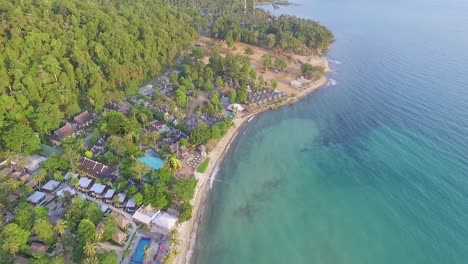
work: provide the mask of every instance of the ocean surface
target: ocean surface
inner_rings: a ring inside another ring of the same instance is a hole
[[[375,264],[468,264],[468,0],[294,0],[297,5],[276,9],[265,7],[277,15],[285,13],[318,20],[333,30],[337,40],[327,55],[336,73],[328,74],[334,81],[296,104],[259,115],[240,131],[217,175],[202,217],[194,260],[198,264],[264,263]]]

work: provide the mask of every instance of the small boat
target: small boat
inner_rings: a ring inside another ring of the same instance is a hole
[[[256,116],[253,116],[249,118],[248,121],[249,122],[251,122],[254,118]]]

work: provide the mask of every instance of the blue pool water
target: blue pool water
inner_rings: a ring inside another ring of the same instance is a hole
[[[156,157],[157,155],[157,153],[152,149],[150,149],[146,151],[146,153],[147,155]]]
[[[152,242],[150,241],[152,240],[144,238],[140,240],[135,252],[132,258],[132,264],[138,264],[143,263],[144,255],[144,251],[146,246],[150,246],[148,245]]]
[[[161,158],[157,157],[149,156],[143,156],[145,157],[140,157],[138,160],[143,163],[149,166],[154,169],[160,169],[163,165],[164,161]]]
[[[233,117],[233,113],[231,112],[227,112],[225,115],[226,117],[231,118]]]

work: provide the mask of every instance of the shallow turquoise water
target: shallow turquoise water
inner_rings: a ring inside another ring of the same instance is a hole
[[[455,0],[441,1],[424,1],[318,0],[314,1],[298,0],[298,5],[273,10],[277,14],[283,12],[317,19],[334,30],[337,41],[328,54],[336,73],[328,75],[338,83],[320,90],[294,105],[260,115],[247,125],[232,146],[218,174],[202,218],[194,261],[199,264],[225,263],[293,263],[347,264],[404,263],[415,264],[468,263],[468,25],[468,2]]]

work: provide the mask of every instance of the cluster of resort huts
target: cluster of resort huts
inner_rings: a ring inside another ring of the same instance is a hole
[[[10,166],[5,166],[6,159],[0,162],[0,166],[3,166],[4,168],[0,170],[0,174],[8,176],[14,178],[23,182],[25,186],[29,187],[34,188],[37,183],[34,179],[34,176],[37,172],[40,166],[47,158],[43,156],[34,154],[36,155],[27,156],[23,158],[15,160],[11,162]],[[14,193],[9,199],[13,199]]]
[[[153,120],[149,125],[146,132],[149,133],[157,132],[161,134],[162,133],[168,133],[169,137],[165,138],[164,141],[170,151],[178,156],[178,158],[185,158],[189,153],[189,149],[186,147],[179,144],[180,139],[189,139],[189,136],[184,133],[178,129],[169,126],[163,121]]]
[[[248,99],[250,104],[254,106],[259,106],[274,102],[282,99],[288,96],[285,92],[281,92],[275,89],[263,88],[263,89],[255,91],[250,93]]]

